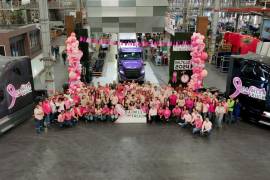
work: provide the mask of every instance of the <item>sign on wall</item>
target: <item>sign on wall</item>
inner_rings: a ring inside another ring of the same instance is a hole
[[[192,66],[191,68],[191,61],[189,60],[174,60],[174,69],[175,71],[182,70],[191,70]]]

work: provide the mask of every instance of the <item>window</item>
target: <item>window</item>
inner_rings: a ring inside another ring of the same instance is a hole
[[[245,61],[241,63],[241,67],[240,72],[241,70],[241,76],[245,78],[250,80],[261,81],[265,82],[269,80],[269,68],[266,66],[256,62],[252,61]]]
[[[0,46],[0,56],[3,55],[1,56],[5,56],[5,46],[1,45]]]
[[[41,48],[40,47],[39,32],[40,31],[34,31],[30,32],[30,47],[31,49],[39,47],[37,48]]]
[[[141,58],[142,57],[140,52],[122,52],[120,55],[120,59],[132,60],[133,59],[137,60]]]

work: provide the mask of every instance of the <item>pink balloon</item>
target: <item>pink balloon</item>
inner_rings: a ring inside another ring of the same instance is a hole
[[[204,69],[201,73],[201,75],[203,78],[207,77],[208,73],[208,71]]]

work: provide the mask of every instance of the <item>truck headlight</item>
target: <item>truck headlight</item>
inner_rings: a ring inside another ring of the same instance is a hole
[[[141,71],[141,74],[144,74],[145,72],[145,70],[143,68]]]
[[[124,74],[124,71],[122,70],[118,71],[121,73],[119,74]]]
[[[270,118],[270,112],[268,112],[264,111],[263,114],[264,117]]]

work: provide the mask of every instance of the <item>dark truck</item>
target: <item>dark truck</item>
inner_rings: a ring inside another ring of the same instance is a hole
[[[248,119],[266,125],[270,125],[270,90],[269,92],[270,84],[270,58],[254,54],[249,54],[245,55],[237,55],[231,56],[229,71],[227,82],[226,95],[234,98],[238,98],[242,106],[242,110],[241,114],[244,119]]]
[[[34,100],[34,92],[33,79],[31,65],[31,60],[27,57],[12,57],[0,56],[0,135],[15,126],[27,119],[31,118],[33,114]]]
[[[118,51],[118,55],[115,57],[118,58],[118,78],[119,82],[128,81],[135,80],[133,81],[140,82],[144,82],[145,76],[145,71],[143,57],[143,51],[141,47],[120,47]]]

